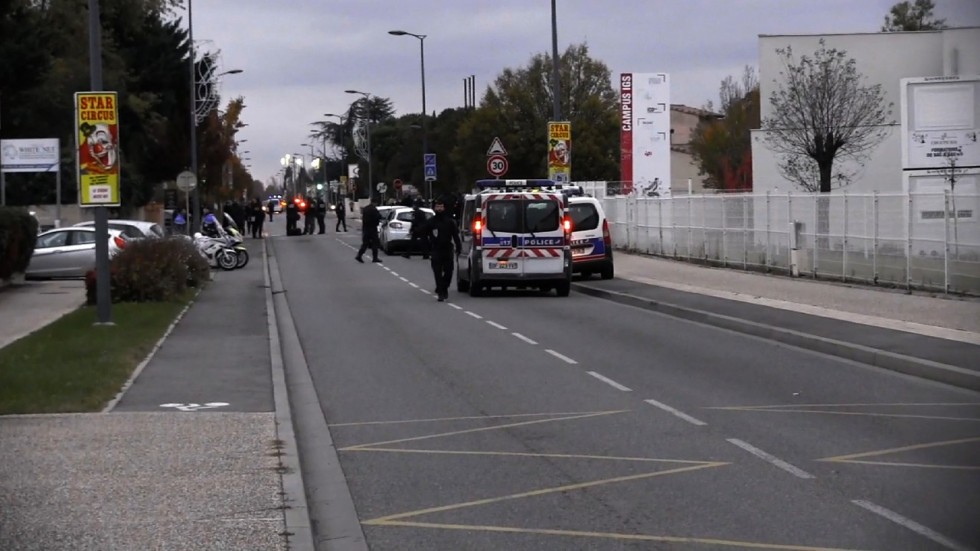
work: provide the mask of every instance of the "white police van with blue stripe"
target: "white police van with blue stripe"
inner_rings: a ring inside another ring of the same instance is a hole
[[[457,290],[479,297],[485,290],[494,287],[505,289],[509,287],[524,288],[535,287],[543,291],[554,289],[559,296],[568,296],[571,287],[572,265],[572,225],[566,197],[552,180],[531,179],[527,180],[477,180],[477,192],[464,197],[460,228],[462,247],[457,258]]]

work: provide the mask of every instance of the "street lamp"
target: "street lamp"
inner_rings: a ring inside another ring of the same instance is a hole
[[[395,36],[411,36],[420,40],[421,79],[422,105],[422,117],[421,121],[422,127],[423,170],[423,178],[425,178],[424,169],[424,156],[428,153],[427,144],[426,117],[427,119],[425,80],[424,49],[424,41],[426,35],[412,33],[401,30],[393,30],[388,33]],[[431,189],[431,181],[426,178],[427,191],[428,199],[431,205],[432,196]]]
[[[366,128],[366,138],[368,169],[368,181],[370,196],[373,200],[375,191],[374,187],[372,169],[371,132],[370,117],[370,94],[368,93],[355,90],[346,90],[345,93],[362,95],[366,102],[365,108],[366,114],[365,118]]]

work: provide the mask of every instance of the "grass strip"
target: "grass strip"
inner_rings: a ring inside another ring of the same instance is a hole
[[[190,291],[178,301],[147,303],[118,303],[111,306],[114,325],[96,326],[97,311],[95,306],[84,306],[41,329],[0,349],[0,415],[9,414],[85,412],[99,412],[117,393],[139,363],[143,361],[175,318],[195,295]]]

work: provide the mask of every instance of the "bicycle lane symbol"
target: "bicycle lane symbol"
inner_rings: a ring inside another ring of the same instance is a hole
[[[165,408],[174,408],[180,411],[191,412],[229,406],[229,403],[221,402],[210,402],[202,404],[192,403],[171,403],[161,404],[160,407]]]

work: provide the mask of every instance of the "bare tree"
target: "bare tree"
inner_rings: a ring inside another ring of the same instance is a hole
[[[817,186],[812,179],[803,187],[829,193],[836,178],[839,183],[847,181],[849,175],[834,171],[835,161],[849,159],[862,166],[868,156],[885,138],[894,121],[890,119],[892,104],[885,104],[881,84],[867,85],[865,77],[858,72],[855,60],[847,58],[846,50],[828,49],[822,38],[819,49],[811,56],[803,55],[797,61],[790,47],[776,50],[782,59],[783,67],[769,100],[773,109],[773,116],[763,119],[763,128],[768,131],[765,139],[770,148],[782,157],[779,166],[784,175],[800,184],[800,177],[817,176]]]
[[[942,29],[946,28],[945,19],[934,19],[933,12],[935,8],[933,0],[916,0],[912,3],[906,0],[893,5],[889,14],[885,16],[885,23],[880,31],[885,32],[918,31]]]

